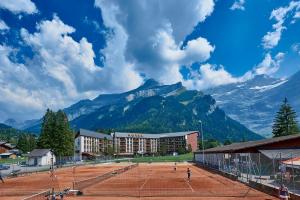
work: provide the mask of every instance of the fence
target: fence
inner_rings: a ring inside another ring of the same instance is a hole
[[[256,183],[276,188],[283,184],[288,187],[289,191],[296,194],[300,194],[300,165],[299,161],[300,153],[300,149],[279,149],[275,150],[262,150],[258,153],[214,153],[204,154],[204,160],[203,158],[203,154],[196,154],[195,157],[196,162],[201,164],[207,167],[211,168],[232,176],[242,182],[256,184]]]

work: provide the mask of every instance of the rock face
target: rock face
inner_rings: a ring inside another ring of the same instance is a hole
[[[168,85],[161,85],[154,80],[150,79],[137,89],[119,94],[110,94],[100,95],[96,98],[92,100],[83,100],[63,110],[67,113],[73,128],[83,128],[95,130],[100,129],[112,129],[121,131],[142,132],[149,132],[153,133],[195,130],[200,130],[200,122],[202,122],[206,138],[213,138],[222,141],[229,139],[234,141],[247,140],[254,140],[263,138],[249,130],[238,122],[229,117],[216,105],[216,101],[209,95],[205,95],[198,91],[187,90],[179,83]],[[37,125],[33,129],[37,129]]]
[[[206,93],[212,95],[216,99],[217,105],[221,108],[232,118],[240,122],[253,131],[267,137],[271,136],[273,120],[284,98],[287,97],[289,102],[298,114],[299,117],[300,113],[300,71],[287,79],[281,79],[273,78],[263,75],[257,76],[253,79],[242,83],[238,83],[221,86],[204,91]]]
[[[201,92],[192,90],[188,90],[179,83],[168,85],[161,85],[154,80],[150,79],[141,86],[136,89],[124,93],[116,94],[108,94],[100,95],[96,98],[92,100],[82,100],[64,109],[67,114],[73,128],[84,128],[93,130],[102,129],[112,129],[120,131],[143,132],[155,133],[194,130],[200,130],[200,122],[202,122],[206,139],[213,138],[220,141],[224,141],[229,139],[233,141],[250,140],[254,140],[261,139],[261,136],[251,131],[236,121],[227,116],[217,105],[215,100],[209,95],[205,95]],[[27,129],[36,131],[40,128],[40,124]]]

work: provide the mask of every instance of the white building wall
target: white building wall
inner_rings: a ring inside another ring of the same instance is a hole
[[[33,166],[35,165],[35,160],[37,160],[37,165],[40,166],[51,165],[51,162],[52,154],[53,153],[49,152],[47,154],[41,157],[29,157],[28,160],[28,165]],[[53,156],[53,161],[54,165],[56,161],[56,158],[54,154]]]

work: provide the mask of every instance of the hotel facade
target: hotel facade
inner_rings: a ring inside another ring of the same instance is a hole
[[[194,152],[198,150],[198,142],[199,132],[197,131],[180,132],[168,133],[152,134],[142,133],[133,133],[115,132],[110,135],[100,133],[86,130],[80,129],[77,134],[75,140],[75,152],[78,158],[82,159],[83,156],[94,155],[99,155],[104,154],[107,148],[113,148],[114,154],[124,156],[131,156],[136,154],[151,155],[158,154],[162,152],[169,154],[183,150],[190,150]]]

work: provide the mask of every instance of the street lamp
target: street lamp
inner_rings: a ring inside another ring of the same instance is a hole
[[[204,154],[204,138],[203,133],[202,122],[203,121],[199,120],[200,124],[201,134],[202,150],[202,161],[204,165],[204,159],[205,161]]]

